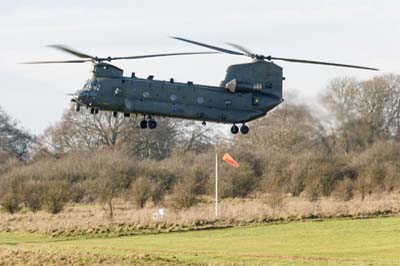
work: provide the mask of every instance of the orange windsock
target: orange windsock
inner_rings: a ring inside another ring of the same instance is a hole
[[[239,163],[234,160],[230,154],[226,153],[223,156],[223,160],[231,165],[236,168],[239,167]]]

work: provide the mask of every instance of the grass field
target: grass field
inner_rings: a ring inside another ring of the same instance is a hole
[[[0,250],[35,251],[42,250],[55,253],[64,252],[84,257],[89,254],[106,255],[117,257],[122,256],[136,255],[153,257],[161,260],[149,260],[149,264],[175,264],[174,259],[178,263],[220,264],[229,265],[235,264],[253,265],[258,264],[265,265],[400,265],[400,217],[390,217],[359,220],[339,220],[295,222],[284,224],[275,224],[250,227],[240,227],[225,229],[144,235],[109,238],[52,238],[46,235],[23,233],[0,233]],[[140,258],[135,257],[136,262],[141,265]],[[115,264],[124,264],[123,261],[114,261]],[[0,255],[0,266],[3,261],[4,257]]]

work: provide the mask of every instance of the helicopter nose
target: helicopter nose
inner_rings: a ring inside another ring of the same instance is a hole
[[[98,93],[94,90],[90,90],[90,91],[85,90],[85,91],[80,92],[78,96],[78,101],[85,104],[92,103],[95,101],[97,94]]]
[[[80,92],[78,96],[78,100],[82,102],[87,98],[87,91],[82,91],[84,92]]]

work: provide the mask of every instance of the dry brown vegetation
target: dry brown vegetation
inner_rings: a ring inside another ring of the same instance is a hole
[[[0,266],[6,266],[10,265],[19,266],[35,266],[48,265],[52,266],[75,265],[91,265],[95,266],[116,265],[202,265],[197,263],[183,263],[178,260],[166,259],[147,254],[133,255],[117,255],[99,254],[75,251],[77,252],[59,251],[37,250],[9,249],[11,248],[3,249],[0,248]]]
[[[160,232],[195,230],[227,227],[227,226],[311,219],[344,218],[364,218],[396,214],[400,213],[400,194],[379,194],[368,196],[362,201],[361,194],[349,201],[336,200],[332,198],[323,198],[312,202],[303,196],[294,198],[287,195],[277,200],[276,196],[265,195],[250,199],[228,199],[222,200],[219,206],[219,217],[215,218],[213,200],[209,198],[202,199],[202,203],[190,208],[182,209],[167,208],[165,217],[161,219],[154,217],[159,209],[151,205],[141,209],[135,208],[134,204],[120,200],[115,204],[114,215],[111,220],[104,212],[101,205],[87,205],[77,204],[66,207],[64,211],[56,215],[43,211],[33,213],[27,209],[13,215],[5,212],[0,213],[0,231],[24,231],[44,233],[56,236],[105,235],[110,236]]]

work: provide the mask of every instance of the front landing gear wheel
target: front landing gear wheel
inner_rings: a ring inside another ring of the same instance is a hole
[[[139,125],[141,129],[143,129],[147,128],[148,124],[149,123],[145,120],[142,120]]]
[[[239,132],[239,128],[235,125],[234,124],[231,128],[231,133],[233,134],[237,134]]]
[[[247,135],[249,131],[249,127],[244,124],[240,127],[240,132],[245,135],[246,133]]]
[[[155,129],[157,126],[157,122],[154,120],[152,119],[148,121],[148,125],[150,129]]]

